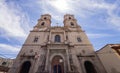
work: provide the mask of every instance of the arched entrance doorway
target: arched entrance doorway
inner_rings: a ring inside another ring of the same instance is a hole
[[[51,65],[52,69],[52,73],[64,73],[64,61],[62,57],[60,56],[55,56],[52,60],[52,64]]]
[[[85,61],[84,65],[85,67],[86,73],[97,73],[93,65],[90,61]]]
[[[21,69],[19,73],[29,73],[29,72],[31,65],[30,61],[27,61],[23,63],[21,67]]]

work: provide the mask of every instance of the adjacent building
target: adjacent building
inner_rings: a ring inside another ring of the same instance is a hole
[[[107,73],[120,73],[120,44],[108,44],[101,49],[96,52],[100,59],[100,60],[104,66],[105,70],[106,68]]]
[[[12,67],[14,59],[8,59],[0,57],[0,73],[7,73],[10,68]]]

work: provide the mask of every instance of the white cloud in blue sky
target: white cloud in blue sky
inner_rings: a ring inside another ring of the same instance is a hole
[[[0,54],[1,54],[5,55],[1,52],[8,53],[8,51],[11,51],[13,54],[13,49],[15,54],[17,54],[20,48],[20,47],[17,46],[21,46],[24,42],[28,33],[32,28],[32,27],[36,25],[37,21],[40,17],[40,15],[47,13],[51,14],[52,18],[52,25],[55,26],[57,22],[59,26],[63,26],[63,16],[68,13],[70,14],[74,14],[76,18],[78,23],[86,32],[89,38],[93,45],[96,50],[101,48],[102,47],[106,44],[115,43],[120,43],[120,20],[120,0],[0,0]],[[10,55],[14,57],[17,55]]]
[[[18,53],[20,50],[20,46],[14,46],[7,44],[0,44],[0,56],[8,58],[8,57],[11,58],[15,58]]]
[[[9,5],[7,5],[7,3],[3,0],[1,0],[0,5],[0,24],[1,32],[4,32],[2,35],[14,37],[24,37],[28,34],[26,34],[24,29],[29,28],[29,26],[26,26],[29,24],[27,23],[28,21],[24,13],[23,14],[18,5],[14,5],[14,3],[9,3]],[[22,27],[23,23],[25,26],[25,28]]]

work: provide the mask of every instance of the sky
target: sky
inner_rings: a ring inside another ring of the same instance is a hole
[[[58,23],[57,25],[59,26],[63,26],[63,16],[66,14],[73,14],[77,20],[77,23],[80,25],[87,35],[92,44],[93,44],[95,51],[100,49],[106,45],[107,44],[116,44],[120,43],[120,0],[0,0],[0,57],[9,58],[15,58],[20,50],[26,39],[29,33],[29,31],[33,29],[33,27],[37,24],[37,20],[44,14],[50,14],[52,17],[52,21],[51,25],[56,27],[56,23]]]

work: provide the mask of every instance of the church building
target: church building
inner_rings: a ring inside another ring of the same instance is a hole
[[[97,55],[85,32],[86,31],[83,31],[81,27],[77,22],[77,21],[74,16],[75,15],[68,14],[64,15],[64,22],[63,20],[64,26],[51,26],[51,15],[47,14],[43,14],[45,15],[41,15],[41,17],[38,21],[38,22],[30,32],[17,57],[8,73],[107,73],[102,62],[101,62],[99,57]]]

